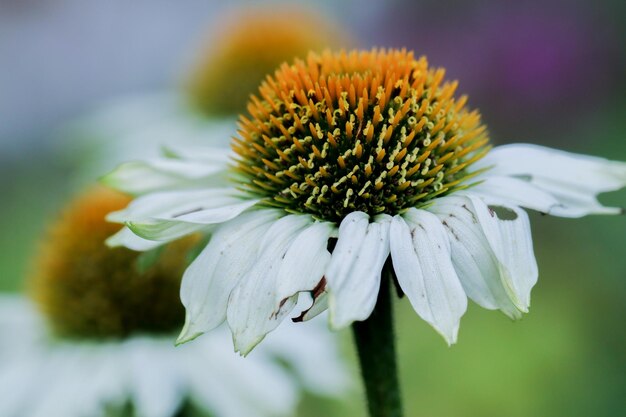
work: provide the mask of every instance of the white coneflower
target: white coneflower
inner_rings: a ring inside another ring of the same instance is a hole
[[[177,297],[181,274],[187,263],[187,253],[197,238],[192,237],[162,249],[157,260],[124,248],[108,249],[102,241],[117,228],[104,221],[105,212],[123,207],[129,199],[105,190],[96,190],[83,195],[72,204],[44,242],[43,251],[30,289],[42,315],[22,296],[0,296],[0,332],[11,337],[2,337],[0,348],[0,416],[7,417],[90,417],[124,415],[150,417],[191,416],[208,414],[218,416],[288,416],[293,414],[300,391],[304,388],[323,395],[331,395],[345,388],[345,372],[337,357],[334,342],[317,326],[307,329],[286,329],[248,363],[233,352],[224,335],[218,335],[181,349],[174,346],[172,332],[181,325],[185,313]],[[284,351],[293,338],[304,343],[297,351]],[[305,359],[315,361],[317,366],[313,368],[305,366]]]
[[[524,144],[491,148],[478,111],[468,109],[466,97],[455,97],[457,83],[444,81],[444,69],[430,69],[425,58],[416,59],[404,50],[374,50],[315,54],[283,66],[264,81],[257,96],[252,96],[247,115],[241,117],[239,133],[232,141],[234,156],[229,180],[215,185],[214,172],[203,176],[197,167],[219,168],[209,162],[216,152],[182,151],[157,161],[124,165],[104,179],[107,184],[139,195],[126,209],[110,214],[109,220],[125,223],[127,228],[109,243],[152,247],[201,230],[210,230],[211,239],[185,273],[180,296],[186,308],[186,323],[179,342],[190,340],[226,322],[232,331],[236,350],[245,355],[291,314],[301,293],[313,294],[312,309],[294,314],[296,320],[305,320],[328,308],[333,329],[356,323],[357,342],[362,346],[386,337],[388,284],[388,275],[408,298],[418,315],[434,327],[450,344],[455,342],[468,297],[487,309],[498,309],[514,319],[528,311],[531,290],[538,275],[527,214],[522,207],[557,216],[574,217],[596,213],[620,213],[620,209],[603,207],[594,197],[601,192],[615,190],[626,185],[626,164]],[[159,165],[172,164],[176,169],[161,169]],[[375,327],[380,337],[370,338]]]

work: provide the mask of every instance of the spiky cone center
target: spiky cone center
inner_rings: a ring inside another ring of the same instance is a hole
[[[118,339],[141,333],[162,334],[176,331],[184,320],[184,310],[178,298],[178,291],[182,274],[187,264],[186,254],[196,238],[184,240],[166,247],[153,262],[143,261],[141,257],[158,254],[142,254],[123,248],[110,249],[104,245],[105,239],[118,230],[119,226],[105,221],[105,214],[126,207],[130,198],[104,189],[94,189],[78,198],[68,206],[42,242],[39,256],[35,263],[36,267],[29,285],[30,293],[47,319],[53,334],[61,338],[80,339]]]
[[[405,50],[375,50],[310,53],[305,60],[297,60],[292,64],[283,64],[272,76],[268,76],[248,105],[249,117],[241,116],[239,134],[233,140],[233,150],[237,153],[236,168],[241,188],[264,199],[266,204],[281,207],[289,212],[309,213],[320,219],[338,222],[349,213],[357,210],[373,215],[384,213],[394,215],[412,207],[418,207],[437,197],[465,187],[471,175],[468,168],[488,151],[488,135],[478,112],[466,109],[467,96],[455,97],[457,82],[444,81],[445,70],[429,68],[426,58],[415,59],[412,53]]]

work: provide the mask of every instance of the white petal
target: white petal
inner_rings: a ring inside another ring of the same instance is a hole
[[[29,360],[11,360],[3,364],[0,368],[0,392],[5,393],[10,393],[11,395],[3,394],[0,398],[0,416],[19,416],[29,410],[32,405],[32,399],[34,394],[40,394],[43,376],[41,370],[48,365],[41,364],[37,358],[32,358]]]
[[[163,341],[144,338],[135,338],[130,340],[122,347],[129,362],[129,373],[132,381],[129,385],[134,408],[138,416],[147,417],[169,417],[174,415],[182,402],[184,394],[182,390],[183,383],[180,378],[179,371],[173,357],[175,348],[170,345],[164,345]]]
[[[129,162],[123,164],[102,178],[101,183],[123,192],[136,195],[157,191],[178,188],[186,188],[213,185],[224,175],[228,165],[224,162],[211,164],[167,158],[154,158],[149,160]],[[224,151],[220,150],[218,154],[223,155]]]
[[[181,286],[181,300],[186,309],[186,319],[185,326],[177,342],[184,343],[216,327],[225,320],[228,299],[232,290],[244,274],[253,264],[257,257],[261,242],[270,227],[282,214],[277,210],[259,210],[246,213],[230,221],[219,226],[213,235],[209,243],[187,269],[184,274]]]
[[[45,325],[41,316],[31,301],[24,296],[12,293],[0,292],[0,333],[10,336],[0,338],[0,365],[5,358],[14,354],[28,354],[30,350],[36,348],[45,337]]]
[[[224,343],[223,334],[219,332],[210,334],[193,344],[183,346],[181,361],[187,371],[190,393],[195,402],[213,415],[227,417],[255,416],[264,417],[274,417],[291,415],[296,405],[298,392],[292,379],[285,369],[266,356],[259,357],[254,355],[244,359],[235,354],[230,346]]]
[[[338,340],[333,332],[329,332],[325,321],[320,320],[303,323],[285,323],[270,334],[255,353],[262,354],[269,353],[269,358],[281,358],[298,377],[300,383],[314,393],[327,396],[340,397],[351,384],[351,379],[346,365],[341,357]]]
[[[330,322],[332,327],[337,328],[346,327],[354,321],[367,319],[373,310],[376,303],[380,286],[382,267],[389,254],[389,226],[391,218],[384,215],[373,223],[369,223],[369,216],[362,212],[352,212],[342,220],[339,230],[338,240],[326,272],[327,286],[329,293]]]
[[[178,146],[170,144],[163,147],[164,153],[170,158],[174,158],[187,161],[200,162],[204,165],[208,165],[213,167],[218,166],[226,167],[234,154],[228,145],[228,142],[224,148],[217,147],[197,146]],[[236,125],[236,119],[226,124],[227,130],[232,130],[233,126]],[[224,130],[224,136],[228,137],[232,135],[233,132],[229,133]]]
[[[110,247],[125,247],[137,251],[147,251],[155,248],[163,244],[165,242],[153,241],[145,239],[138,236],[125,226],[118,232],[110,237],[106,240],[106,245]]]
[[[488,309],[499,309],[512,318],[516,319],[521,317],[521,313],[514,304],[505,289],[500,273],[498,262],[478,222],[472,201],[466,197],[449,196],[438,199],[428,210],[436,214],[448,232],[451,248],[452,262],[467,296],[481,306]]]
[[[152,193],[135,199],[127,206],[124,209],[108,213],[106,217],[106,221],[117,223],[124,223],[129,221],[140,220],[153,217],[159,214],[175,213],[179,211],[181,205],[191,204],[191,208],[186,208],[186,211],[197,207],[197,205],[207,201],[215,194],[215,190],[184,190],[182,191],[168,191]]]
[[[420,317],[430,324],[451,344],[456,342],[460,321],[467,308],[467,298],[451,260],[450,245],[446,231],[437,216],[424,210],[410,209],[402,216],[398,215],[393,218],[390,230],[390,246],[393,265],[399,284]]]
[[[544,213],[550,213],[559,206],[560,202],[556,197],[549,193],[526,181],[514,177],[498,176],[486,176],[482,182],[470,189],[470,193],[492,198],[507,201],[513,204],[524,207]]]
[[[499,263],[500,275],[508,295],[519,310],[526,313],[530,304],[530,293],[538,278],[538,268],[534,254],[529,221],[525,211],[515,206],[509,205],[493,205],[487,206],[480,198],[469,195],[474,207],[474,211],[481,227]]]
[[[34,417],[63,416],[84,415],[87,405],[84,401],[89,398],[89,391],[93,388],[90,384],[94,381],[85,382],[85,369],[91,369],[97,366],[90,351],[82,347],[74,349],[64,346],[48,355],[46,366],[41,371],[40,377],[45,381],[46,387],[34,396],[38,400],[31,403],[32,408],[28,415]]]
[[[335,226],[327,222],[315,222],[302,231],[294,240],[281,261],[277,276],[277,299],[281,300],[292,296],[302,291],[311,291],[318,285],[323,276],[331,256],[327,248],[329,239],[335,230]]]
[[[236,190],[225,188],[216,189],[175,191],[169,191],[149,194],[138,198],[131,202],[125,209],[111,213],[107,216],[107,220],[115,222],[123,222],[135,233],[141,237],[150,240],[168,241],[202,229],[209,225],[225,222],[235,217],[258,202],[258,200],[243,200]]]
[[[97,353],[91,357],[91,361],[95,362],[89,373],[91,382],[84,393],[85,397],[83,400],[86,409],[92,410],[101,409],[106,404],[111,405],[116,404],[121,405],[127,399],[126,384],[121,379],[124,374],[123,364],[120,360],[119,351],[113,343],[103,348],[100,346]],[[84,412],[84,415],[99,415],[94,411]],[[80,381],[84,384],[84,374]]]
[[[130,230],[141,238],[155,241],[163,244],[194,233],[202,231],[208,228],[207,226],[195,223],[191,223],[168,221],[157,221],[140,223],[130,222],[126,224],[129,230]]]
[[[242,200],[236,190],[229,188],[211,188],[209,189],[168,191],[157,192],[136,198],[125,208],[108,214],[106,218],[111,222],[122,223],[145,220],[154,218],[165,219],[182,216],[186,214],[194,213],[203,209],[218,207],[243,201]]]
[[[560,204],[552,208],[549,213],[551,215],[570,218],[576,218],[585,216],[591,214],[607,214],[611,215],[620,214],[625,211],[619,207],[605,207],[597,200],[595,192],[589,192],[582,190],[575,184],[565,184],[561,182],[556,182],[547,178],[536,178],[533,183],[542,189],[547,190],[558,200]]]
[[[256,204],[259,200],[249,200],[216,207],[208,208],[204,208],[193,213],[179,215],[174,218],[157,218],[141,221],[130,221],[125,224],[132,232],[145,239],[163,241],[170,241],[178,238],[204,229],[208,226],[225,222],[236,217],[249,208]],[[217,203],[217,200],[211,203]]]
[[[566,152],[530,144],[512,144],[495,148],[475,164],[476,168],[493,167],[484,175],[512,176],[529,182],[543,191],[549,193],[559,201],[560,205],[550,210],[549,214],[565,217],[579,217],[588,214],[619,214],[621,209],[604,207],[594,198],[599,193],[617,190],[626,186],[626,163],[607,160],[607,159]]]
[[[279,299],[277,292],[278,285],[277,279],[283,258],[296,238],[303,229],[313,221],[310,216],[302,215],[288,215],[275,222],[267,232],[262,242],[258,258],[231,294],[228,304],[227,315],[228,323],[232,332],[236,350],[245,356],[264,338],[266,334],[276,328],[293,308],[297,300],[297,295],[291,298]]]

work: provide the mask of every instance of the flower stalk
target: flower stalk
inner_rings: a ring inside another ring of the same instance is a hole
[[[369,318],[364,321],[356,322],[352,326],[360,364],[361,372],[365,387],[369,412],[370,417],[403,417],[402,407],[398,377],[395,346],[395,336],[393,326],[393,308],[391,296],[391,286],[393,281],[391,265],[387,264],[383,271],[380,290],[375,308]]]

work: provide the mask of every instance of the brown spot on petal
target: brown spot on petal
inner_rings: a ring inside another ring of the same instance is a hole
[[[312,308],[315,304],[317,300],[325,291],[327,282],[325,277],[323,277],[316,286],[315,286],[311,292],[313,298],[313,302],[311,306],[307,309],[302,311],[300,315],[291,319],[293,323],[303,322],[306,315]]]

